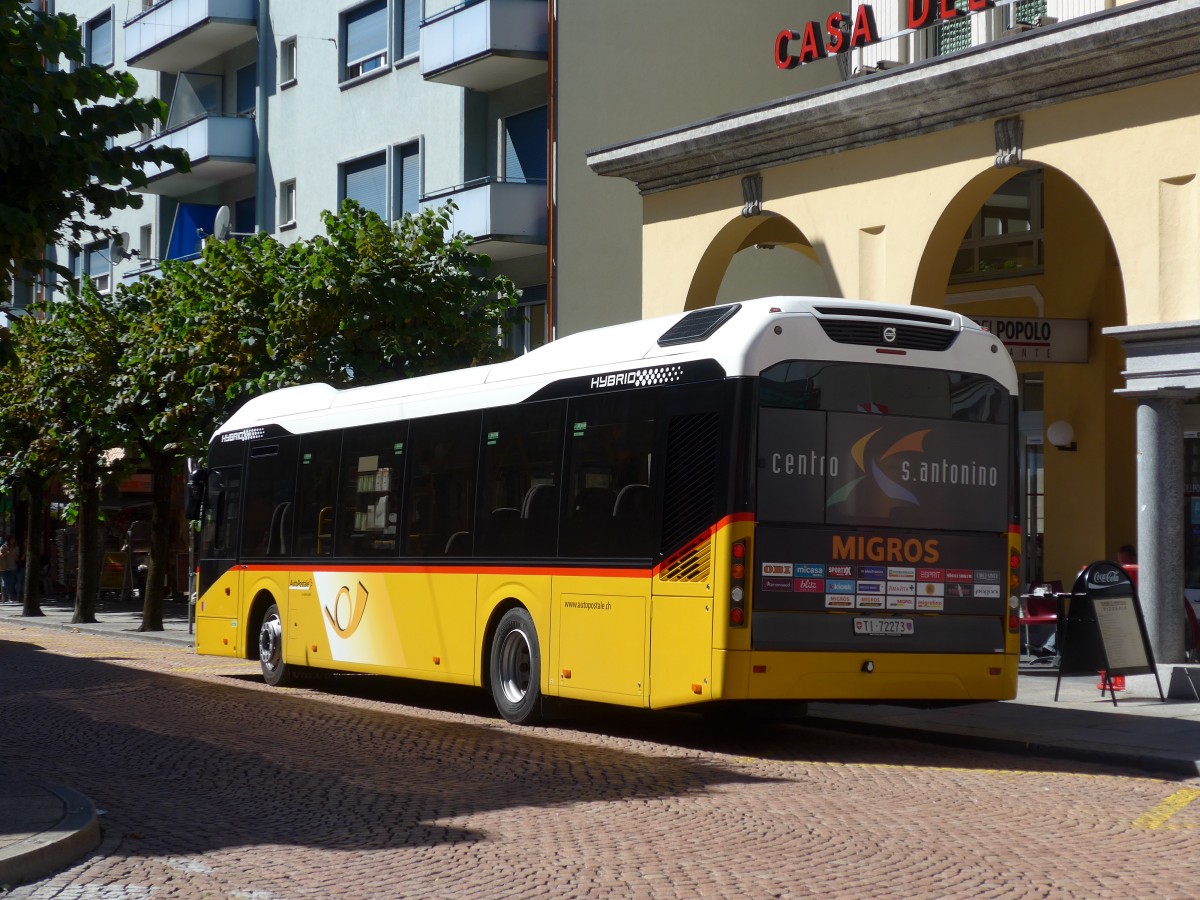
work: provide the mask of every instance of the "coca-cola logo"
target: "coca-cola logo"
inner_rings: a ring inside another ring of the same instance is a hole
[[[1090,583],[1097,585],[1110,585],[1118,583],[1121,579],[1120,573],[1115,570],[1103,570],[1091,573]]]

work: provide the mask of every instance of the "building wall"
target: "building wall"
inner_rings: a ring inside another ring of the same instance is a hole
[[[1046,575],[1069,582],[1083,562],[1109,557],[1135,534],[1134,401],[1112,393],[1120,385],[1125,356],[1118,342],[1100,335],[1103,327],[1200,319],[1200,264],[1194,250],[1200,217],[1194,137],[1200,117],[1200,77],[1189,76],[1024,113],[1024,167],[1045,167],[1046,249],[1044,274],[948,287],[949,266],[973,215],[1000,184],[1021,170],[995,168],[995,136],[990,121],[763,171],[764,216],[757,221],[742,219],[739,179],[727,178],[645,196],[643,316],[712,303],[717,291],[711,276],[759,229],[789,222],[819,261],[836,296],[948,307],[965,313],[1087,319],[1091,326],[1089,363],[1044,365],[1047,424],[1061,418],[1075,426],[1076,452],[1046,451],[1046,481],[1054,486],[1046,507]],[[962,293],[1018,285],[1034,288],[1031,297],[966,304]]]
[[[771,54],[776,33],[828,15],[827,0],[757,0],[751,5],[721,0],[606,0],[602,2],[558,2],[558,64],[555,88],[558,103],[557,242],[557,319],[559,335],[642,317],[642,204],[636,186],[624,180],[601,178],[587,168],[584,155],[592,149],[832,83],[840,77],[835,63],[786,72],[776,68]],[[753,282],[743,287],[728,285],[727,294],[769,292],[772,285],[798,279],[791,265],[785,251],[771,262],[780,273],[771,283],[751,266],[743,276]],[[687,268],[673,246],[659,246],[645,269]],[[736,183],[725,187],[728,202],[741,206],[741,189]],[[646,300],[649,307],[672,304],[670,298]]]

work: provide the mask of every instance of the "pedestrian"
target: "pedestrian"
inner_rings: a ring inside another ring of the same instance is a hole
[[[16,594],[20,552],[13,535],[9,534],[0,546],[0,598],[5,602],[14,602],[18,599]]]
[[[1118,550],[1117,562],[1130,578],[1135,587],[1138,585],[1138,562],[1136,550],[1132,544],[1124,544]]]

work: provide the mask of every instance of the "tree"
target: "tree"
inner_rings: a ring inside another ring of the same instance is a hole
[[[325,213],[326,236],[285,245],[264,234],[243,241],[208,241],[198,263],[164,263],[161,280],[146,279],[119,289],[129,312],[112,411],[128,446],[136,447],[153,477],[152,541],[141,630],[161,630],[171,522],[170,487],[182,457],[203,456],[210,434],[228,413],[230,401],[272,388],[322,380],[340,385],[367,383],[494,360],[501,353],[496,336],[518,294],[508,278],[487,276],[489,259],[470,253],[464,236],[449,234],[449,208],[405,217],[394,228],[349,202],[340,214]]]
[[[131,74],[96,65],[84,65],[82,36],[74,16],[40,13],[21,0],[0,0],[0,120],[4,124],[0,145],[0,245],[0,306],[11,302],[10,276],[24,277],[32,264],[42,264],[46,246],[112,231],[86,221],[106,218],[116,209],[141,207],[143,198],[136,191],[147,184],[146,165],[167,163],[187,172],[190,165],[183,150],[121,145],[120,138],[166,120],[167,106],[159,99],[137,99],[137,81]]]

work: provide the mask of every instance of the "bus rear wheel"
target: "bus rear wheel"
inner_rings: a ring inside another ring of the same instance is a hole
[[[294,680],[294,670],[284,661],[283,650],[283,632],[281,615],[277,604],[272,604],[265,613],[258,635],[259,658],[264,681],[270,686],[284,686]]]
[[[518,607],[508,610],[500,620],[493,638],[489,669],[491,691],[497,709],[504,719],[513,724],[533,724],[541,719],[540,664],[540,646],[532,618],[526,610]]]

